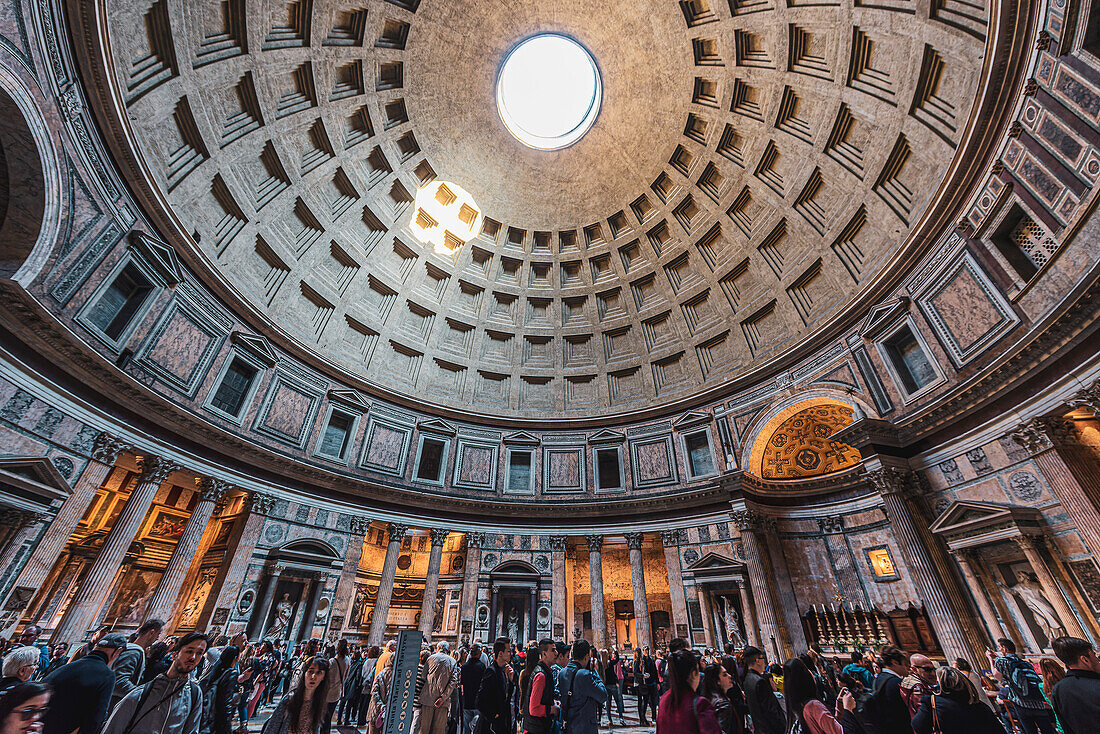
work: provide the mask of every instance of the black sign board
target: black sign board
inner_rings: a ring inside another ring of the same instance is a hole
[[[413,707],[416,690],[416,680],[419,670],[419,658],[422,645],[422,633],[417,630],[399,631],[398,642],[392,674],[389,700],[386,711],[383,734],[412,734],[412,725]]]

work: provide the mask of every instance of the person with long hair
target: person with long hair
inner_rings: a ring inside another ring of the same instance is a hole
[[[741,731],[736,722],[736,711],[729,695],[734,682],[727,669],[721,663],[714,663],[706,666],[703,672],[701,687],[699,694],[709,700],[714,710],[715,716],[723,734],[737,734]]]
[[[0,695],[0,734],[40,734],[43,730],[43,719],[48,709],[51,692],[49,687],[36,682],[19,682]]]
[[[200,726],[200,731],[215,734],[231,734],[234,711],[233,703],[239,687],[238,678],[240,673],[237,664],[239,649],[231,644],[223,648],[217,661],[207,677],[200,680],[200,686],[203,690],[204,711]]]
[[[520,698],[519,705],[519,712],[522,730],[526,733],[529,729],[527,721],[531,716],[529,707],[530,691],[533,675],[539,663],[539,643],[531,641],[525,650],[524,665],[518,679],[518,689]]]
[[[281,699],[262,729],[262,734],[319,734],[327,707],[329,661],[323,657],[316,656],[308,663],[292,691]]]
[[[667,668],[671,688],[661,697],[656,724],[657,734],[723,734],[709,699],[697,693],[700,686],[699,656],[693,650],[679,649],[670,654]]]
[[[618,713],[621,725],[625,726],[624,704],[622,689],[621,663],[617,649],[612,647],[605,656],[601,654],[602,662],[602,671],[603,681],[608,694],[607,703],[607,714],[610,727],[615,725],[612,719],[612,701],[616,703]]]
[[[978,693],[979,700],[985,704],[996,713],[996,705],[991,698],[986,688],[983,684],[982,678],[973,669],[969,662],[962,658],[957,658],[956,662],[954,667],[965,675]]]
[[[368,734],[380,734],[384,725],[385,711],[389,701],[394,661],[395,657],[391,655],[386,661],[384,667],[375,676],[372,686],[367,716]]]
[[[818,684],[810,670],[800,658],[791,658],[783,665],[784,696],[786,703],[786,716],[788,732],[794,732],[800,727],[805,734],[853,734],[861,730],[853,714],[856,703],[850,692],[844,691],[840,697],[835,713],[830,711],[819,698]]]
[[[327,706],[322,726],[322,734],[331,734],[332,721],[342,697],[344,686],[350,666],[350,659],[348,653],[348,643],[346,639],[339,639],[335,648],[329,647],[326,651],[329,663]]]
[[[963,672],[955,668],[946,666],[936,669],[936,676],[939,692],[924,696],[912,723],[914,734],[999,734],[1004,734],[1004,729],[997,717],[979,698],[979,693]]]

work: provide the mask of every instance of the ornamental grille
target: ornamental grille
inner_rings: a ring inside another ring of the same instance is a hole
[[[1011,240],[1028,259],[1034,264],[1037,269],[1041,269],[1051,258],[1059,247],[1056,241],[1045,232],[1041,227],[1028,217],[1023,217],[1011,232]]]

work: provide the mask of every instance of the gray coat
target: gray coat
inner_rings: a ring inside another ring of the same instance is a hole
[[[124,697],[115,708],[102,734],[197,734],[202,712],[202,693],[198,683],[190,678],[171,679],[164,675],[159,675],[147,684],[137,687]]]
[[[115,683],[111,701],[112,708],[125,696],[139,686],[143,678],[146,659],[145,651],[141,646],[131,642],[127,644],[118,654],[112,665],[112,669],[115,673]]]

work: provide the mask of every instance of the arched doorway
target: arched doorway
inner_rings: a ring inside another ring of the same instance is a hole
[[[508,561],[493,569],[490,574],[491,604],[489,641],[504,636],[518,646],[524,646],[527,642],[538,639],[539,615],[540,611],[539,600],[541,588],[541,575],[534,567],[520,561]]]
[[[310,539],[291,542],[269,552],[266,568],[266,582],[263,587],[263,598],[255,607],[248,626],[249,639],[263,638],[276,641],[289,640],[293,642],[309,639],[315,626],[325,623],[331,601],[325,594],[325,586],[330,577],[339,573],[342,558],[333,547],[324,541]]]

